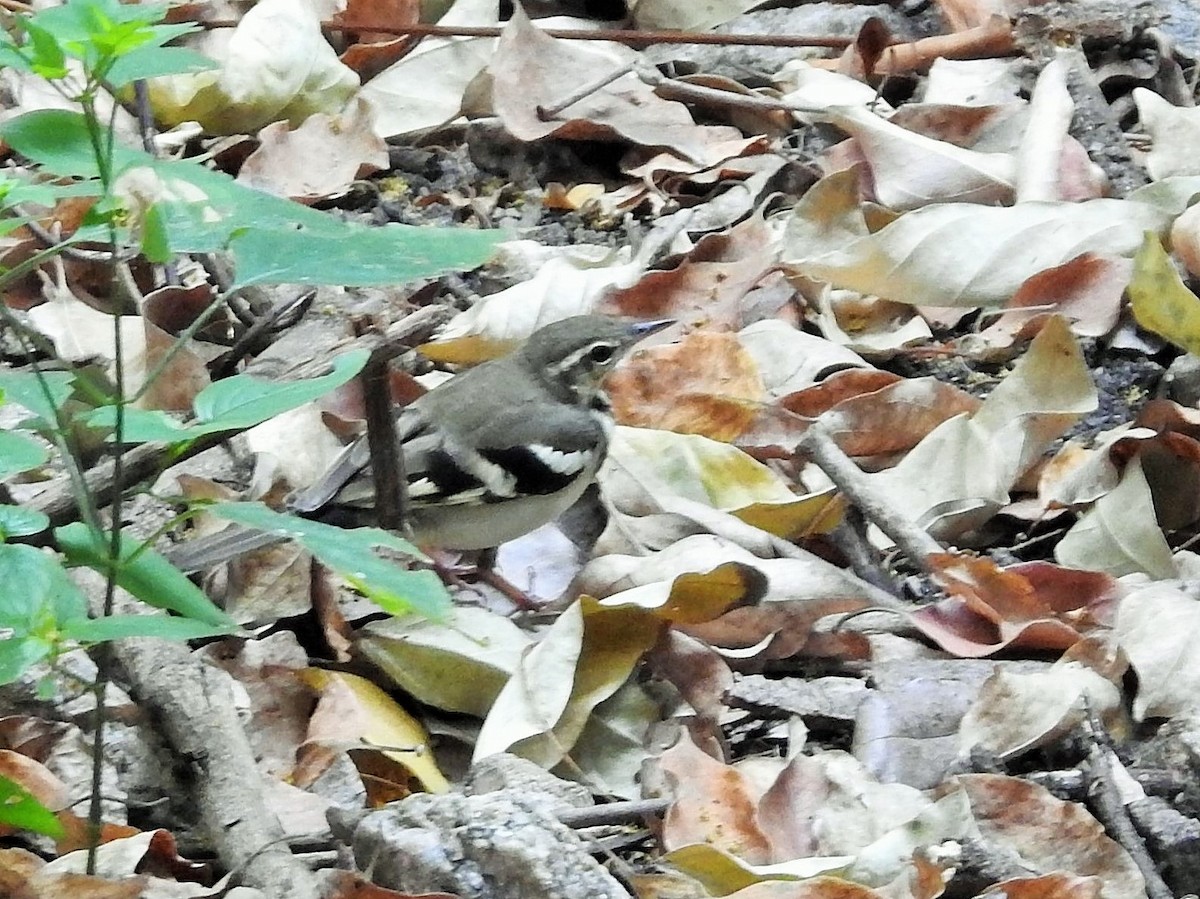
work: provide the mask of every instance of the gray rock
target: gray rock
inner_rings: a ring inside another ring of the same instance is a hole
[[[476,795],[453,793],[440,795],[420,794],[361,815],[338,815],[331,821],[337,834],[351,846],[358,869],[380,886],[407,892],[447,892],[469,899],[629,899],[629,893],[589,854],[583,840],[554,816],[557,810],[579,804],[580,795],[559,786],[547,789],[547,781],[559,782],[544,772],[531,773],[529,764],[501,763],[494,758],[476,766],[470,779],[474,791],[495,783],[520,784]]]

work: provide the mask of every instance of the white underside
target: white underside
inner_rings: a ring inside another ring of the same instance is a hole
[[[466,516],[461,506],[430,506],[412,509],[414,530],[420,542],[446,549],[459,550],[475,550],[491,548],[524,535],[556,519],[579,499],[593,478],[581,475],[568,490],[554,494],[530,496],[475,506]]]

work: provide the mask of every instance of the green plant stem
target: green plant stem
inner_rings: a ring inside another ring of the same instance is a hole
[[[54,426],[51,430],[50,435],[62,459],[73,488],[80,498],[79,505],[80,517],[92,527],[99,527],[98,511],[87,489],[84,471],[78,462],[78,455],[70,443],[71,428],[61,409],[54,405],[53,393],[40,366],[33,362],[32,371],[44,398],[54,411]],[[12,326],[14,334],[21,343],[23,352],[30,361],[35,360],[35,349],[28,329],[0,302],[0,315],[8,325]]]
[[[125,413],[125,362],[121,328],[121,307],[118,303],[111,314],[114,344],[115,413],[113,440],[113,466],[114,486],[110,508],[109,550],[105,576],[105,586],[102,615],[107,618],[113,614],[118,571],[120,564],[124,477],[123,456]],[[88,814],[88,847],[87,874],[96,873],[103,811],[102,804],[103,738],[106,721],[104,699],[110,676],[110,653],[106,644],[96,647],[97,674],[95,692],[95,719],[93,740],[91,797]],[[106,201],[111,197],[113,182],[113,144],[112,123],[102,130],[95,102],[96,81],[89,79],[90,83],[79,99],[97,164],[102,200]],[[112,264],[109,274],[114,289],[121,284],[115,265],[119,248],[118,234],[110,214],[106,218]]]

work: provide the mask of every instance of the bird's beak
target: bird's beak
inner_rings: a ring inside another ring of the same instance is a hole
[[[638,340],[657,332],[675,323],[675,319],[663,319],[646,322],[635,322],[630,325],[630,332],[633,337]]]

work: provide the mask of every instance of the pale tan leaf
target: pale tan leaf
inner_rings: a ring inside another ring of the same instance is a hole
[[[995,203],[1011,202],[1016,177],[1015,160],[1008,154],[983,153],[929,138],[891,123],[861,106],[849,106],[823,113],[822,118],[852,135],[870,166],[874,197],[881,203],[893,209],[907,210],[942,202]]]
[[[285,121],[274,123],[259,131],[260,146],[245,161],[239,170],[237,180],[255,189],[308,204],[344,193],[355,180],[388,166],[387,145],[372,131],[372,118],[366,103],[359,98],[343,112],[333,115],[317,112],[295,129],[290,129]],[[314,165],[314,160],[322,160],[322,165]]]
[[[1002,760],[1013,758],[1057,740],[1079,727],[1091,711],[1107,719],[1116,716],[1121,708],[1122,696],[1117,686],[1093,670],[1075,662],[1059,662],[1049,670],[1023,674],[999,667],[985,683],[960,723],[958,738],[960,753],[965,756],[976,746],[982,747]]]
[[[1159,95],[1143,87],[1132,90],[1142,127],[1150,134],[1152,147],[1146,158],[1146,167],[1152,179],[1159,180],[1174,176],[1200,175],[1200,160],[1194,150],[1200,142],[1200,109],[1176,107]]]
[[[1133,715],[1139,721],[1151,717],[1172,717],[1180,715],[1195,715],[1200,706],[1200,603],[1171,584],[1151,584],[1126,596],[1119,605],[1114,635],[1138,676],[1138,691],[1133,703]]]
[[[1168,545],[1156,520],[1151,493],[1139,460],[1136,456],[1127,464],[1120,481],[1113,490],[1100,498],[1095,504],[1064,536],[1055,548],[1055,557],[1062,565],[1106,572],[1117,577],[1139,571],[1155,578],[1169,578],[1177,576],[1177,570]]]
[[[642,655],[657,641],[659,628],[653,617],[636,608],[609,609],[584,596],[559,617],[539,643],[526,652],[491,708],[479,733],[474,755],[476,759],[507,750],[549,768],[567,756],[582,733],[594,709],[621,687]]]

